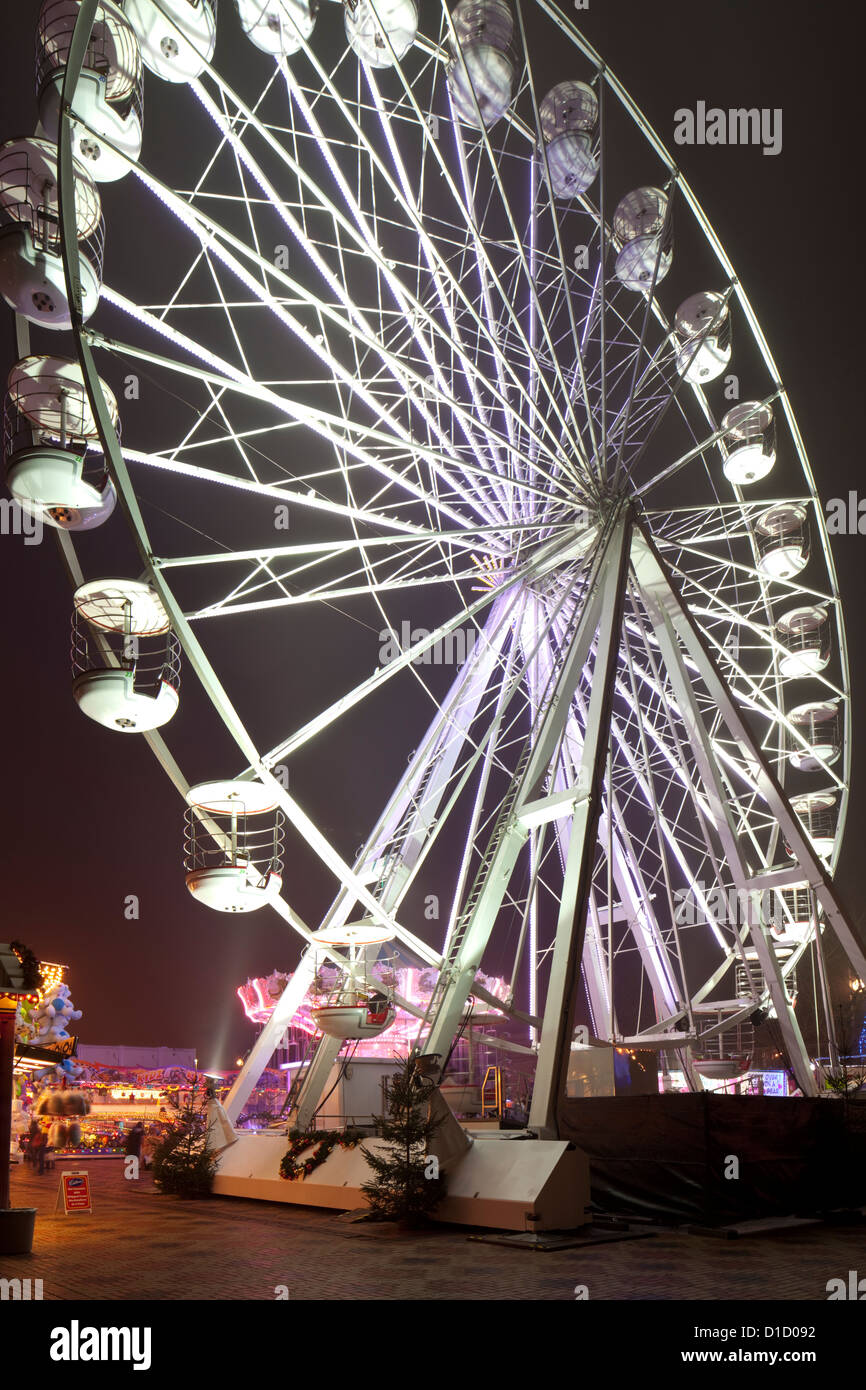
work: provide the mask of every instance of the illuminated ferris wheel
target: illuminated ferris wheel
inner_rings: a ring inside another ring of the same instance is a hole
[[[808,962],[824,988],[823,932],[833,930],[860,977],[866,963],[831,887],[848,802],[850,709],[844,623],[822,512],[783,381],[743,288],[688,185],[641,112],[565,13],[547,0],[344,0],[236,0],[217,17],[214,0],[44,0],[37,29],[38,133],[0,146],[0,289],[18,316],[21,355],[8,380],[5,438],[8,487],[24,509],[57,528],[74,586],[74,692],[81,710],[108,728],[145,736],[187,803],[186,883],[205,906],[238,914],[271,904],[304,940],[302,959],[227,1103],[234,1117],[325,958],[341,966],[341,994],[318,1008],[321,1037],[296,1085],[294,1122],[307,1124],[345,1040],[385,1031],[398,1004],[418,1016],[418,1050],[444,1065],[472,998],[525,1027],[525,1050],[538,1058],[530,1124],[549,1133],[575,1022],[596,1041],[663,1052],[695,1087],[743,1070],[756,1021],[772,1018],[803,1094],[817,1089],[795,1009],[798,973]],[[428,725],[397,758],[393,790],[359,851],[317,825],[282,775],[294,759],[321,756],[346,721],[393,754],[395,707],[421,696]],[[289,654],[300,613],[359,620],[392,645],[347,675],[336,695],[274,734],[271,713],[299,674],[297,654],[277,675],[268,661],[268,714],[238,669],[250,660],[249,624]],[[170,743],[182,667],[203,685],[243,764],[190,788]],[[368,965],[387,939],[438,975],[427,1005],[368,996]],[[300,919],[284,835],[302,839],[334,875],[334,901],[316,927]],[[138,549],[126,579],[100,565],[100,537],[125,523]],[[437,935],[419,907],[446,862],[449,880]],[[151,406],[134,430],[122,403],[144,378]],[[478,983],[481,970],[508,979],[505,1000]],[[427,627],[406,623],[417,602]]]

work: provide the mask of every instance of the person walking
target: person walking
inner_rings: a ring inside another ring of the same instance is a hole
[[[38,1121],[34,1119],[31,1123],[29,1135],[29,1148],[36,1171],[40,1176],[45,1173],[46,1140],[44,1132]]]
[[[145,1170],[149,1169],[152,1165],[154,1152],[157,1146],[159,1139],[159,1132],[153,1127],[145,1132],[142,1145],[142,1160]]]
[[[139,1160],[141,1159],[142,1144],[144,1136],[144,1126],[140,1120],[133,1127],[128,1136],[125,1147],[125,1153],[134,1157]]]
[[[35,1165],[35,1150],[32,1143],[35,1134],[39,1128],[38,1120],[32,1115],[26,1138],[26,1145],[24,1161]]]

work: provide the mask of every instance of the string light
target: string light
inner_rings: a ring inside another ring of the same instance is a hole
[[[28,1002],[34,1002],[40,1004],[55,991],[57,987],[64,982],[64,974],[68,967],[60,964],[45,962],[40,962],[39,968],[42,975],[42,984],[37,992],[28,997]]]
[[[496,557],[486,554],[480,557],[473,552],[471,558],[476,568],[478,582],[472,586],[474,592],[490,592],[502,583],[505,573],[504,563],[501,557]]]

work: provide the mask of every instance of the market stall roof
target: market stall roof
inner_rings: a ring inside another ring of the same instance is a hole
[[[0,993],[12,993],[27,992],[25,967],[20,958],[9,943],[0,943]]]

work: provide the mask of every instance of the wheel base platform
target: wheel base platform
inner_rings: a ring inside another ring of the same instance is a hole
[[[589,1199],[589,1162],[583,1153],[563,1140],[515,1139],[514,1132],[501,1132],[477,1138],[472,1147],[446,1167],[447,1194],[433,1215],[437,1221],[490,1229],[520,1231],[569,1230],[586,1224]],[[301,1181],[286,1181],[279,1177],[279,1164],[286,1150],[286,1134],[238,1131],[235,1142],[221,1152],[213,1188],[214,1194],[337,1209],[344,1211],[367,1205],[360,1185],[370,1180],[371,1171],[360,1149],[335,1149],[315,1171]],[[384,1146],[380,1139],[365,1141],[373,1153]]]

